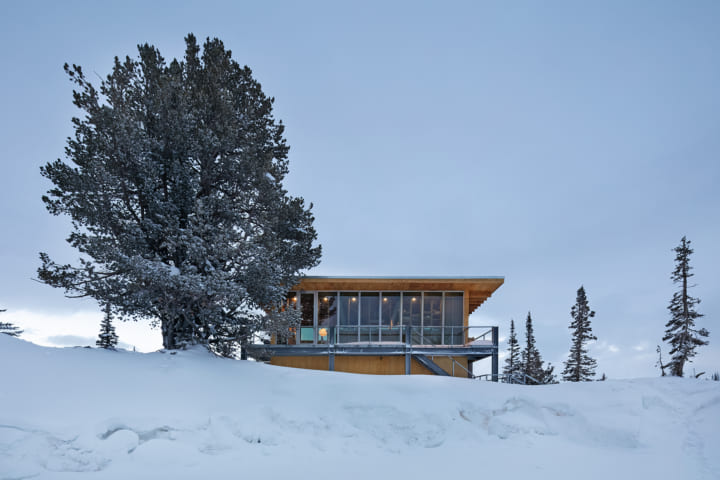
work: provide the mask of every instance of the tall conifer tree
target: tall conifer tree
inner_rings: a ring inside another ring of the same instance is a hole
[[[663,340],[671,345],[670,355],[671,359],[666,366],[670,368],[670,374],[674,376],[683,376],[683,370],[686,362],[691,362],[696,353],[695,351],[698,346],[708,345],[708,341],[703,339],[709,337],[709,332],[704,328],[696,329],[695,320],[704,316],[696,311],[695,306],[700,303],[700,299],[690,296],[688,290],[694,285],[689,285],[688,281],[695,274],[691,273],[690,256],[694,251],[690,247],[690,242],[684,235],[679,246],[674,249],[676,256],[675,260],[676,264],[671,278],[675,284],[680,284],[680,288],[674,295],[668,307],[671,317],[666,326],[666,331]]]
[[[505,364],[502,372],[512,381],[512,376],[521,370],[521,366],[520,347],[518,342],[514,325],[514,320],[511,319],[510,330],[510,335],[508,339],[508,354],[505,360]]]
[[[554,367],[549,362],[546,368],[543,365],[543,361],[536,344],[531,314],[529,311],[526,321],[526,344],[521,353],[521,365],[520,372],[527,376],[526,382],[539,384],[556,383],[556,379],[554,373]]]
[[[537,379],[540,367],[539,359],[540,357],[535,344],[534,329],[533,329],[531,313],[529,311],[526,319],[525,342],[525,346],[521,353],[521,372],[535,379]]]
[[[577,292],[576,301],[575,305],[571,308],[571,315],[573,319],[569,328],[573,331],[572,336],[572,344],[569,356],[565,363],[565,368],[562,375],[565,381],[579,382],[580,381],[591,381],[595,374],[595,369],[597,365],[597,361],[589,356],[586,346],[587,342],[598,339],[593,334],[590,319],[595,316],[595,312],[590,310],[584,288],[582,285]]]

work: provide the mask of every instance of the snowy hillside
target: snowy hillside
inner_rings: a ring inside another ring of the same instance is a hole
[[[115,352],[81,348],[51,349],[0,335],[0,357],[3,367],[0,395],[0,478],[81,479],[174,478],[327,478],[360,479],[409,478],[472,478],[629,479],[720,479],[720,382],[674,379],[653,379],[528,387],[430,376],[370,376],[298,370],[215,358],[198,348],[178,354]]]

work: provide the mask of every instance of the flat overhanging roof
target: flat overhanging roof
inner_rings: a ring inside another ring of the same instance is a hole
[[[473,312],[504,283],[504,277],[494,276],[471,277],[465,276],[452,277],[448,276],[401,276],[397,277],[383,276],[363,276],[359,277],[345,276],[305,276],[293,290],[324,291],[416,291],[462,291],[467,294],[469,301],[469,313]]]

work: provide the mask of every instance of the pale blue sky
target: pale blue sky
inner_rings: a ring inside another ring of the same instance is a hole
[[[64,62],[81,64],[90,75],[107,75],[114,56],[135,55],[137,43],[154,43],[168,59],[182,55],[186,33],[221,38],[239,63],[250,65],[267,94],[276,98],[275,115],[287,125],[291,173],[285,182],[291,193],[314,203],[316,225],[324,254],[316,275],[505,275],[507,283],[472,317],[476,323],[498,324],[505,335],[511,317],[521,324],[532,309],[539,346],[544,358],[559,366],[569,346],[569,310],[582,283],[597,314],[594,323],[599,371],[614,377],[654,375],[655,345],[661,341],[672,289],[673,248],[684,234],[693,242],[696,289],[712,345],[700,349],[695,365],[698,370],[720,371],[720,251],[720,195],[716,187],[720,181],[720,2],[391,2],[362,2],[344,6],[333,2],[121,2],[107,5],[96,2],[0,2],[0,33],[3,67],[0,77],[0,161],[2,166],[0,260],[0,306],[35,339],[96,335],[99,312],[92,302],[63,299],[62,293],[32,281],[41,249],[70,262],[76,256],[62,243],[69,230],[67,221],[47,215],[39,198],[50,185],[39,175],[39,166],[63,155],[64,140],[71,132],[71,85],[61,69]],[[138,333],[123,327],[120,340],[139,345]],[[148,335],[159,344],[158,331]]]

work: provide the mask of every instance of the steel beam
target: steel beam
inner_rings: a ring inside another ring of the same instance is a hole
[[[414,353],[435,356],[455,356],[485,358],[489,356],[497,356],[497,348],[489,345],[475,346],[440,346],[414,345],[408,346],[400,343],[394,344],[342,344],[328,345],[322,344],[314,345],[310,344],[300,345],[250,345],[246,348],[251,356],[323,356],[332,354],[337,355],[372,356],[382,356],[405,355],[409,353]]]

